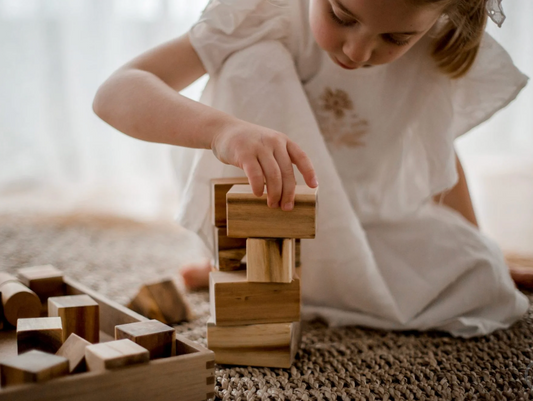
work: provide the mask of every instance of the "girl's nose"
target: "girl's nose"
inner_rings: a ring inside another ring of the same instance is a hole
[[[374,41],[370,38],[360,34],[356,34],[348,38],[347,39],[343,47],[343,50],[346,56],[355,64],[359,66],[368,62],[370,59],[374,50]]]

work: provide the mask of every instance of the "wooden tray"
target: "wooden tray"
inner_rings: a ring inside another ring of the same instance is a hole
[[[88,372],[71,375],[36,384],[28,384],[0,389],[0,400],[27,401],[58,401],[62,400],[91,401],[124,400],[137,401],[199,401],[214,398],[214,353],[207,349],[177,334],[176,345],[176,356],[151,361],[147,364],[129,367],[104,373]],[[148,319],[111,300],[72,280],[65,278],[66,288],[66,295],[88,294],[100,305],[100,342],[114,340],[114,325],[144,321]],[[16,354],[16,330],[0,331],[0,359]]]

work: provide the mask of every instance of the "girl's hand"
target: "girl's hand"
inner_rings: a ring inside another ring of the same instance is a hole
[[[216,157],[222,162],[243,169],[256,196],[263,195],[265,181],[267,186],[267,203],[269,207],[274,208],[281,206],[282,210],[287,211],[292,210],[294,205],[295,188],[296,182],[292,165],[295,164],[309,187],[316,188],[318,184],[314,169],[310,160],[304,151],[284,134],[264,127],[238,120],[221,130],[212,140],[211,147]]]

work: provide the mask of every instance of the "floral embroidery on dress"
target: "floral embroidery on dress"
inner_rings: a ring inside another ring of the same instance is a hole
[[[368,133],[369,125],[367,120],[360,118],[354,109],[354,105],[347,92],[341,89],[333,89],[326,87],[319,99],[311,102],[323,136],[328,144],[337,147],[343,146],[352,148],[366,146],[362,138]]]

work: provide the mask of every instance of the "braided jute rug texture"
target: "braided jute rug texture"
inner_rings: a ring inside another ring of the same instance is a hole
[[[532,308],[528,314],[508,330],[496,332],[486,337],[464,340],[440,333],[392,332],[353,327],[331,329],[320,322],[304,323],[302,345],[292,369],[278,369],[220,366],[216,370],[215,395],[218,400],[474,400],[529,400],[533,394],[533,335]],[[19,267],[52,263],[68,275],[118,302],[126,303],[144,281],[176,274],[177,268],[192,258],[191,249],[198,245],[184,230],[174,225],[144,224],[121,219],[90,216],[47,217],[46,216],[0,216],[0,270],[11,271]],[[207,291],[186,293],[197,317],[192,322],[177,326],[178,332],[191,339],[205,345],[208,298]],[[520,263],[533,266],[533,261],[526,259]]]

